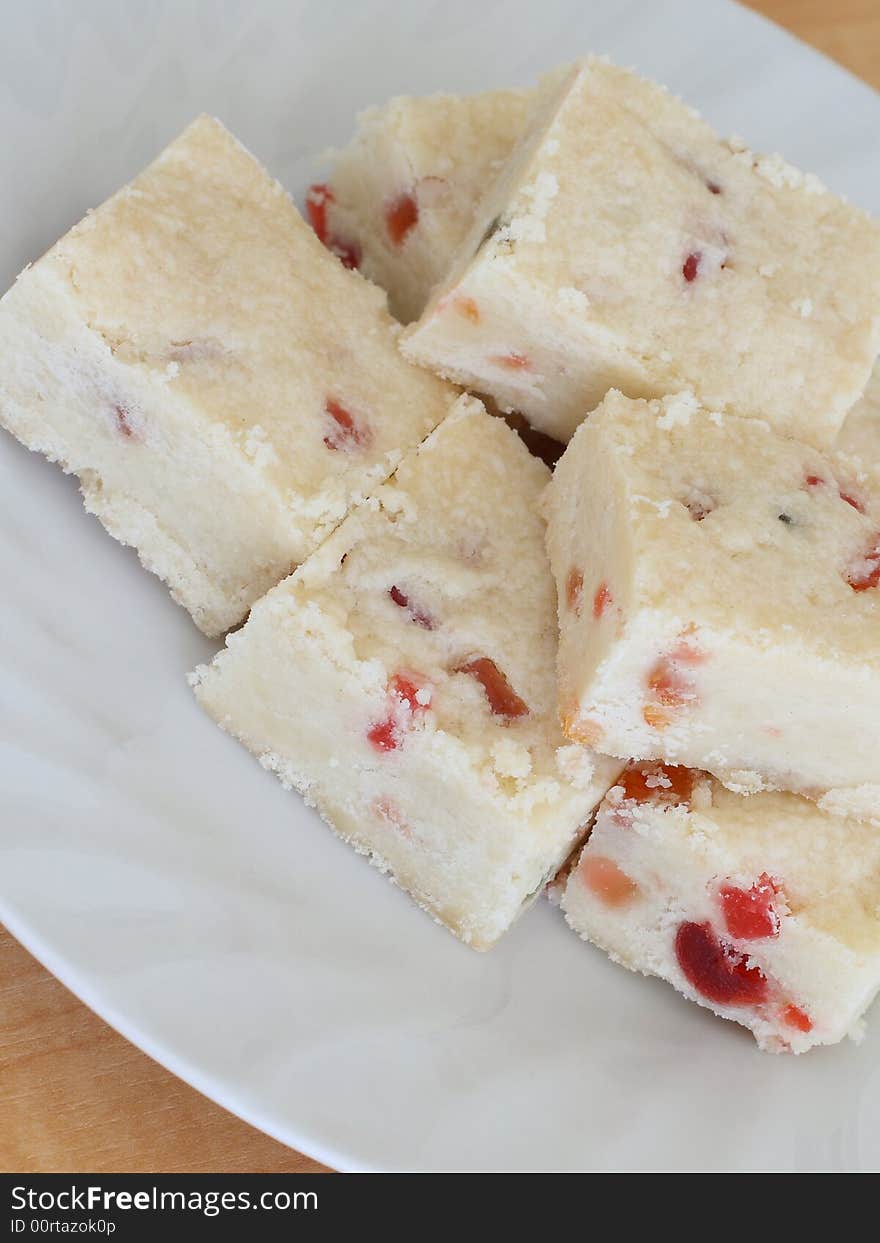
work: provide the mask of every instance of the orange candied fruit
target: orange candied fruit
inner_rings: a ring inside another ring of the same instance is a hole
[[[608,907],[621,907],[633,900],[639,892],[637,884],[610,858],[600,855],[592,855],[587,852],[582,859],[577,871],[580,878],[586,887]]]
[[[689,627],[682,634],[675,646],[668,652],[660,655],[648,673],[646,681],[654,705],[670,708],[680,708],[697,698],[688,668],[701,664],[706,657],[688,637],[693,632]],[[660,710],[657,717],[664,725],[669,723],[667,715]],[[647,723],[654,724],[648,719],[647,708],[643,714]]]
[[[646,704],[642,710],[642,717],[646,724],[651,728],[661,730],[667,728],[671,722],[669,714],[655,704]]]
[[[577,708],[575,707],[562,713],[561,722],[564,735],[572,741],[588,747],[598,747],[604,732],[602,725],[593,719],[580,717]]]
[[[480,311],[477,303],[472,297],[461,295],[455,298],[453,304],[456,310],[473,324],[478,324],[480,321]]]

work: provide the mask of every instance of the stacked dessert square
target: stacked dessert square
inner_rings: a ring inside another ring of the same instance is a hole
[[[362,115],[356,137],[304,200],[310,229],[283,190],[218,122],[201,117],[143,173],[26,270],[0,304],[0,423],[79,477],[87,507],[161,577],[208,635],[245,623],[191,680],[204,709],[434,916],[474,948],[489,949],[548,882],[574,930],[632,969],[664,978],[686,996],[751,1029],[762,1048],[799,1051],[855,1033],[880,981],[880,398],[870,370],[880,347],[880,227],[808,175],[718,136],[666,90],[599,59],[550,73],[535,89],[395,100]],[[524,447],[533,431],[567,445],[553,473]]]

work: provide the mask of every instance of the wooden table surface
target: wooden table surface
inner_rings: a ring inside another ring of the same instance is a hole
[[[0,1171],[115,1172],[321,1172],[324,1167],[252,1129],[162,1069],[89,1011],[0,928]],[[749,5],[832,57],[876,87],[880,87],[880,0],[760,0]]]

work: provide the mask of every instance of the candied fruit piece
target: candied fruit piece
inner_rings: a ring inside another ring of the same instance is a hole
[[[673,806],[688,803],[692,797],[696,775],[694,770],[683,766],[669,765],[658,761],[631,765],[625,769],[617,783],[622,789],[624,799],[641,803],[652,802]]]
[[[490,362],[509,370],[513,371],[528,370],[531,366],[530,360],[523,354],[516,352],[511,352],[503,355],[494,355],[489,358]]]
[[[656,705],[652,704],[646,704],[642,710],[642,715],[643,719],[648,726],[655,729],[665,729],[670,724],[671,719],[668,713]]]
[[[606,583],[602,582],[598,587],[593,600],[593,615],[594,619],[598,620],[603,616],[607,609],[613,602],[613,597],[611,592]]]
[[[393,602],[399,607],[407,611],[412,621],[423,628],[429,630],[434,630],[434,622],[430,615],[413,605],[409,597],[396,585],[392,585],[388,593]]]
[[[372,807],[375,815],[390,824],[402,834],[407,840],[412,840],[413,836],[412,828],[406,820],[398,805],[391,799],[387,797],[379,797],[374,800]]]
[[[661,656],[649,672],[646,682],[655,700],[662,705],[673,707],[682,706],[694,697],[692,682],[676,666],[675,662],[668,656]]]
[[[477,302],[471,297],[462,295],[455,298],[454,303],[455,309],[462,315],[472,323],[477,324],[480,322],[480,312]]]
[[[315,183],[309,187],[306,199],[306,206],[308,218],[313,230],[320,241],[326,245],[328,240],[327,225],[327,204],[335,201],[333,193],[329,186],[324,183]]]
[[[650,701],[643,710],[643,717],[648,724],[660,729],[669,724],[669,713],[663,709],[679,709],[695,701],[697,696],[692,674],[688,668],[704,663],[705,655],[688,637],[692,632],[692,627],[687,627],[672,650],[660,655],[649,671],[646,680]]]
[[[850,491],[846,491],[839,489],[839,498],[861,513],[865,513],[865,509],[861,500]]]
[[[330,232],[328,225],[328,205],[336,201],[331,188],[323,183],[314,183],[309,189],[306,199],[306,212],[312,228],[319,240],[349,269],[358,269],[361,259],[361,250],[358,244],[340,238]]]
[[[324,436],[324,443],[327,448],[334,450],[346,450],[351,448],[365,446],[369,443],[370,437],[368,429],[360,424],[349,411],[333,398],[325,400],[324,411],[332,422],[331,430]]]
[[[787,1025],[805,1034],[810,1032],[813,1027],[812,1021],[807,1013],[799,1007],[793,1004],[789,1004],[782,1009],[781,1017],[783,1022]]]
[[[403,674],[395,674],[391,680],[391,688],[400,700],[408,705],[412,713],[428,707],[417,699],[423,688],[413,678]]]
[[[878,587],[880,583],[880,533],[868,547],[865,554],[854,563],[846,573],[845,577],[847,582],[852,589],[859,592]]]
[[[567,577],[565,594],[567,607],[576,616],[580,616],[582,605],[583,583],[583,573],[578,569],[572,568]]]
[[[563,732],[567,738],[584,746],[597,747],[601,741],[604,731],[600,723],[589,718],[580,718],[576,708],[562,714],[562,726]]]
[[[773,904],[779,889],[771,877],[764,872],[749,889],[733,886],[724,886],[718,891],[727,930],[732,937],[741,940],[763,939],[778,936],[781,922]]]
[[[417,225],[419,212],[417,202],[413,194],[407,191],[400,194],[386,203],[385,208],[385,223],[390,238],[395,246],[401,246],[410,232]]]
[[[410,718],[418,711],[425,711],[429,705],[419,701],[418,696],[423,690],[414,677],[400,673],[392,676],[389,682],[389,694],[394,697],[391,709],[383,719],[370,727],[366,737],[376,750],[385,752],[397,749],[402,744],[405,721],[401,720],[400,707],[406,705]]]
[[[113,406],[113,411],[117,429],[125,438],[130,439],[135,438],[135,430],[130,420],[131,412],[121,403],[116,402]]]
[[[835,482],[840,499],[862,514],[866,511],[862,501],[850,486],[845,487]],[[826,486],[827,482],[824,477],[814,474],[808,474],[805,478],[805,486],[810,489]]]
[[[759,968],[748,965],[747,959],[717,937],[709,923],[684,922],[678,928],[675,939],[675,952],[680,967],[686,979],[704,997],[715,1004],[727,1006],[756,1005],[763,1002],[767,995],[767,980]]]
[[[527,715],[529,710],[527,705],[515,692],[504,674],[490,657],[477,657],[458,667],[455,672],[465,673],[473,677],[482,685],[491,710],[495,715],[511,718],[515,718]]]
[[[578,867],[578,875],[589,890],[608,907],[622,907],[634,899],[638,892],[638,885],[612,860],[606,856],[586,854]]]
[[[395,750],[400,744],[400,732],[396,720],[392,715],[373,725],[367,733],[367,738],[376,750],[383,752]]]
[[[692,252],[687,255],[682,267],[682,274],[686,282],[693,282],[697,277],[702,256],[700,252]]]
[[[342,263],[345,268],[356,271],[360,266],[362,255],[361,249],[358,243],[341,239],[335,236],[331,236],[327,243],[328,248]]]

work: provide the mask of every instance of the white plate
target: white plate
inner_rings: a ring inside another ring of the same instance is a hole
[[[474,955],[423,916],[197,710],[184,674],[212,651],[160,586],[84,512],[71,479],[0,435],[0,918],[66,984],[135,1043],[214,1099],[285,1142],[344,1169],[870,1169],[880,1165],[880,1018],[865,1041],[788,1060],[758,1053],[746,1035],[678,999],[667,986],[630,975],[578,941],[546,903],[539,904],[490,956]],[[665,81],[698,105],[722,130],[742,132],[755,146],[781,150],[869,208],[880,209],[880,101],[867,87],[745,11],[717,0],[657,3],[485,0],[264,3],[48,4],[6,5],[0,55],[2,283],[143,164],[200,109],[217,113],[297,193],[314,177],[313,153],[347,138],[355,109],[400,91],[461,90],[530,81],[537,72],[584,50],[604,51]]]

